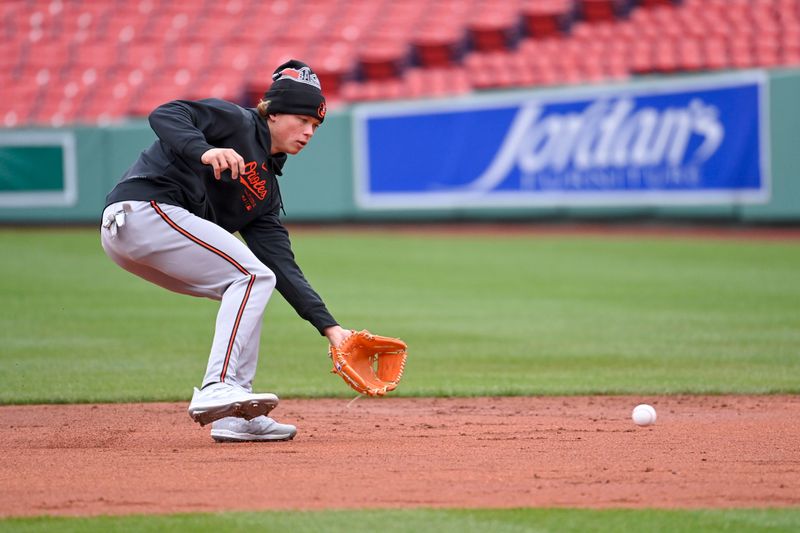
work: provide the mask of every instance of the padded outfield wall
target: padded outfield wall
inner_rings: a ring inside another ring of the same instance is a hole
[[[454,99],[366,104],[331,112],[309,147],[288,162],[280,182],[288,221],[361,221],[521,219],[599,219],[712,220],[755,223],[800,222],[800,70],[756,71],[646,79],[627,84],[494,92]],[[0,130],[0,223],[96,223],[107,193],[135,156],[155,138],[145,120],[115,126]]]

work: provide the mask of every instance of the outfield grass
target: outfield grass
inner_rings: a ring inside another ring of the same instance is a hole
[[[396,395],[519,395],[611,393],[798,393],[800,384],[800,246],[792,242],[723,241],[673,238],[514,236],[438,236],[303,231],[294,234],[294,248],[307,275],[343,325],[403,338],[411,346],[407,373]],[[217,302],[168,293],[123,271],[104,256],[95,229],[47,230],[4,230],[0,230],[0,293],[3,299],[0,403],[186,400],[204,373]],[[276,294],[267,311],[256,388],[276,391],[282,397],[350,396],[350,392],[328,369],[325,341]]]
[[[501,510],[445,510],[417,509],[410,510],[232,513],[159,516],[140,516],[81,518],[33,518],[0,521],[0,532],[35,533],[56,531],[60,533],[85,532],[92,533],[135,532],[238,532],[245,531],[347,533],[372,532],[503,533],[633,532],[640,533],[721,532],[764,533],[796,532],[800,521],[800,509],[745,510],[702,510],[696,511],[648,510],[519,509]]]

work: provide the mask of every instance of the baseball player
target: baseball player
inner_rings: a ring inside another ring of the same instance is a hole
[[[107,197],[101,225],[101,243],[107,255],[123,269],[172,291],[221,301],[207,367],[200,389],[195,388],[188,412],[201,425],[212,423],[211,436],[215,441],[264,441],[293,439],[296,426],[276,422],[266,415],[279,403],[276,394],[252,392],[252,384],[257,366],[263,312],[275,287],[302,317],[308,321],[336,347],[351,334],[339,325],[297,266],[287,231],[278,216],[282,206],[278,180],[287,157],[303,150],[325,118],[326,104],[317,76],[307,64],[293,59],[275,69],[272,85],[256,108],[244,108],[224,100],[172,101],[153,110],[148,120],[158,139],[138,157]],[[245,242],[232,235],[238,231]]]

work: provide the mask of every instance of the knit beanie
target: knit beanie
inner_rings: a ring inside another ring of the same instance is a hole
[[[272,75],[273,83],[264,95],[264,100],[270,100],[267,113],[285,113],[311,116],[323,122],[326,112],[326,102],[321,90],[321,86],[317,76],[308,65],[300,61],[292,59],[279,66]]]

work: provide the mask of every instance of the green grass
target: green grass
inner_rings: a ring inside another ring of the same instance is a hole
[[[800,246],[792,242],[717,241],[702,239],[669,239],[521,236],[416,236],[387,233],[311,232],[294,233],[294,248],[305,273],[343,325],[403,338],[411,346],[407,373],[396,395],[518,395],[608,393],[798,393],[800,387]],[[170,293],[124,272],[105,257],[94,229],[1,231],[0,292],[2,296],[0,366],[3,376],[0,403],[186,400],[204,373],[218,303]],[[350,391],[329,370],[325,340],[277,295],[267,308],[256,388],[276,391],[282,397],[350,396]]]
[[[507,533],[530,532],[542,533],[589,532],[635,532],[639,533],[714,532],[772,533],[797,531],[800,526],[800,509],[675,511],[671,510],[590,510],[568,509],[444,510],[417,509],[411,510],[233,513],[157,516],[138,516],[83,518],[54,518],[48,517],[0,521],[0,532],[33,533],[55,531],[62,533],[79,532],[111,533],[116,532],[233,532],[245,531],[345,533],[372,532],[379,531],[389,533],[409,532],[466,533]]]

